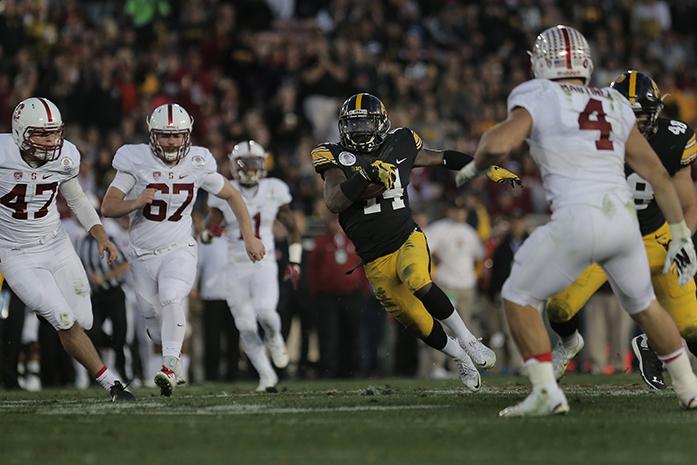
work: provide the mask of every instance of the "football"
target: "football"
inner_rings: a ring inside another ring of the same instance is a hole
[[[368,199],[375,198],[382,194],[385,190],[385,187],[381,184],[373,183],[371,182],[366,188],[361,195],[360,199]]]

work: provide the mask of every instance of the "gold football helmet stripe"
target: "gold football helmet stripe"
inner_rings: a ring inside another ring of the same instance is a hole
[[[629,99],[630,103],[635,103],[637,95],[636,94],[637,73],[635,71],[631,70],[630,72],[629,70],[629,90],[628,88]]]
[[[362,94],[357,94],[356,99],[356,104],[355,108],[356,110],[360,110],[361,109],[362,101],[363,94],[361,93]]]

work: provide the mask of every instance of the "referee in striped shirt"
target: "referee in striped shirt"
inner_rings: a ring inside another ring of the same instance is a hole
[[[116,352],[115,368],[121,376],[125,376],[125,358],[124,347],[126,342],[127,322],[124,292],[122,288],[128,268],[128,263],[121,249],[117,245],[118,257],[113,263],[109,264],[107,260],[100,258],[98,243],[93,237],[86,235],[77,242],[76,249],[86,271],[91,288],[91,301],[94,319],[92,328],[87,333],[90,338],[98,349],[111,348]],[[103,330],[103,324],[108,318],[111,322],[112,328],[112,335],[106,334]],[[112,243],[118,243],[110,236]]]

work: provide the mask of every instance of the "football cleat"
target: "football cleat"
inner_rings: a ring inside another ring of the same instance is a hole
[[[645,333],[633,338],[631,342],[632,349],[639,363],[639,371],[643,380],[651,389],[658,390],[664,390],[666,386],[663,374],[663,364],[658,358],[648,344],[648,338]]]
[[[561,379],[566,371],[568,364],[584,347],[584,340],[580,333],[576,332],[565,341],[560,338],[552,351],[552,358],[554,375],[556,380]]]
[[[265,339],[264,342],[268,350],[274,365],[278,368],[284,368],[288,366],[289,358],[285,343],[281,334],[279,333],[274,336]]]
[[[109,390],[112,402],[117,402],[134,401],[135,399],[134,395],[126,389],[126,388],[120,381],[116,380]]]
[[[469,357],[462,359],[453,359],[457,367],[459,376],[461,381],[468,391],[475,392],[480,391],[481,385],[481,378],[480,374]]]
[[[276,374],[272,371],[269,375],[260,377],[259,383],[256,389],[256,392],[265,392],[274,393],[278,392],[277,390],[278,378]]]
[[[468,355],[477,367],[485,369],[489,369],[495,366],[496,360],[496,354],[489,348],[476,339],[473,339],[466,343],[458,340],[462,348]]]
[[[183,366],[182,358],[180,357],[177,361],[175,366],[175,370],[176,384],[179,385],[183,385],[187,383],[186,374],[186,373]]]
[[[567,413],[569,409],[568,403],[562,390],[555,384],[549,384],[549,385],[533,387],[532,392],[520,403],[504,409],[499,412],[499,417],[544,416]]]
[[[155,384],[160,388],[161,395],[168,397],[171,396],[177,384],[177,381],[175,372],[163,366],[159,372],[155,375],[154,380]]]

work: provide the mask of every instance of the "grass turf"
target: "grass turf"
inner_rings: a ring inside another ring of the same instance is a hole
[[[137,389],[138,402],[130,404],[110,404],[104,392],[96,389],[86,391],[0,392],[0,465],[118,464],[321,464],[547,464],[697,464],[697,412],[681,411],[672,392],[650,393],[636,376],[593,377],[580,375],[566,377],[563,383],[572,411],[568,415],[542,418],[498,419],[497,411],[523,398],[528,388],[523,378],[485,377],[485,386],[479,394],[465,394],[457,382],[402,379],[339,381],[287,382],[278,394],[255,394],[251,383],[190,386],[177,390],[172,398],[161,398],[154,389]]]

